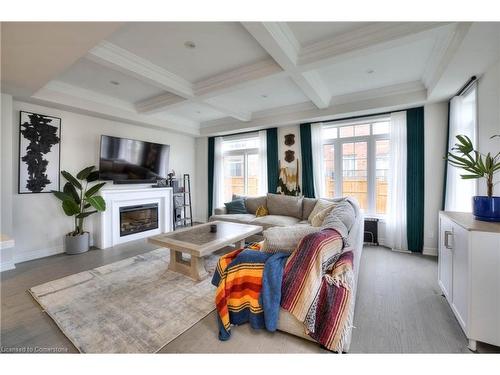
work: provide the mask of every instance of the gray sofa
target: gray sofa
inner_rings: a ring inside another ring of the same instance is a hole
[[[299,225],[310,226],[308,218],[318,200],[310,198],[286,197],[291,199],[286,201],[282,200],[278,206],[276,204],[275,194],[268,194],[268,196],[247,198],[245,202],[248,214],[227,214],[225,208],[215,208],[215,214],[208,220],[213,221],[217,220],[260,225],[266,229],[279,226],[286,230],[286,227],[291,227]],[[351,328],[348,336],[344,342],[343,351],[348,352],[350,346],[354,316],[354,310],[355,304],[360,261],[363,245],[364,221],[362,213],[360,212],[359,205],[355,198],[348,197],[347,200],[354,208],[355,219],[353,224],[348,233],[347,239],[353,251],[354,259],[354,272],[355,276],[352,302],[350,308],[348,320],[349,327]],[[285,332],[313,341],[306,333],[303,324],[292,315],[281,308],[279,319],[278,329]],[[266,205],[269,211],[269,215],[262,217],[255,217],[255,211],[259,205]],[[289,228],[291,232],[295,228]],[[332,199],[333,202],[338,199]],[[301,214],[299,214],[299,205]]]

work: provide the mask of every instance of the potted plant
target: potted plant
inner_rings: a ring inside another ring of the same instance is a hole
[[[68,254],[77,254],[85,252],[89,250],[89,233],[84,230],[84,219],[93,214],[99,211],[104,211],[106,207],[104,199],[96,194],[106,183],[99,183],[89,187],[89,184],[97,181],[99,177],[99,173],[93,165],[80,171],[75,177],[67,171],[62,171],[61,174],[67,181],[63,188],[63,191],[51,191],[55,196],[62,201],[62,207],[66,216],[74,216],[74,230],[65,236],[65,252]]]
[[[500,222],[500,196],[493,196],[493,180],[494,174],[500,170],[500,151],[493,157],[490,152],[485,155],[474,149],[470,138],[464,135],[455,136],[458,141],[452,149],[452,152],[447,153],[447,160],[453,166],[462,169],[469,173],[460,175],[462,179],[472,179],[485,178],[487,186],[487,196],[473,196],[473,213],[477,220]],[[493,135],[490,139],[500,136],[500,135]]]

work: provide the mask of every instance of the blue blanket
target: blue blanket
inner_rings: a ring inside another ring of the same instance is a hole
[[[270,331],[275,331],[277,328],[281,296],[281,285],[285,263],[289,253],[266,253],[246,248],[232,252],[220,258],[212,282],[217,287],[216,300],[216,305],[218,313],[219,340],[228,340],[230,336],[230,326],[248,323],[255,329],[265,328]]]

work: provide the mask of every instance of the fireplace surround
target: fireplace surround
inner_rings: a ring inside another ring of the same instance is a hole
[[[172,227],[172,188],[132,187],[125,187],[112,185],[108,188],[101,189],[101,194],[105,201],[107,209],[100,214],[97,237],[97,246],[102,249],[108,248],[119,244],[171,231]]]

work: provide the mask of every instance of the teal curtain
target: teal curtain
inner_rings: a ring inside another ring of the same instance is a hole
[[[302,156],[302,192],[305,197],[314,198],[315,196],[314,186],[313,169],[312,147],[311,140],[311,124],[309,123],[300,124],[301,158]]]
[[[214,147],[215,137],[209,137],[208,140],[208,217],[212,216],[213,210],[213,199],[214,179]]]
[[[420,107],[407,110],[407,233],[408,249],[413,252],[422,252],[423,248],[424,228],[424,131],[424,108]]]
[[[278,148],[277,128],[271,128],[266,130],[267,164],[267,168],[268,190],[269,193],[276,193],[277,191],[279,175]]]

